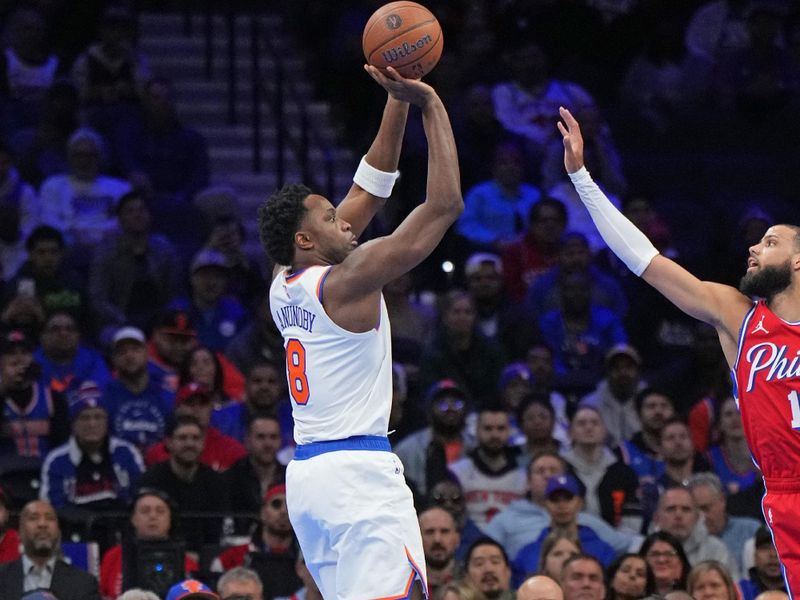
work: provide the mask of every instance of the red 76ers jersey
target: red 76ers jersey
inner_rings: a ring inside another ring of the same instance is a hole
[[[752,455],[766,478],[800,478],[800,323],[789,323],[776,316],[762,300],[756,303],[744,319],[740,333],[738,356],[733,370],[734,390],[742,417],[744,429]]]

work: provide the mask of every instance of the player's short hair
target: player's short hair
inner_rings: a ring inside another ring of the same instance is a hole
[[[307,186],[300,184],[288,184],[271,195],[261,206],[258,211],[259,236],[262,246],[272,261],[278,265],[291,265],[294,259],[294,237],[307,210],[303,202],[312,192]]]
[[[791,224],[780,224],[793,230],[795,234],[794,239],[794,245],[796,250],[800,251],[800,226]]]

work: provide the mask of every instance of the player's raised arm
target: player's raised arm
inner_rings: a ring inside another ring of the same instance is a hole
[[[712,325],[735,341],[742,318],[752,303],[748,298],[732,287],[700,280],[673,261],[661,255],[643,233],[617,210],[591,178],[583,163],[583,141],[578,122],[568,110],[562,107],[559,111],[564,122],[557,123],[565,148],[565,167],[580,197],[590,214],[599,232],[612,251],[637,275],[642,277],[685,313]]]
[[[433,88],[420,81],[403,78],[392,69],[388,77],[373,67],[368,67],[369,73],[397,99],[409,101],[421,107],[423,123],[428,145],[428,176],[425,202],[415,208],[391,235],[373,240],[356,249],[337,268],[338,273],[326,281],[326,289],[335,286],[340,299],[353,299],[381,289],[383,285],[416,266],[431,253],[463,210],[457,151],[451,126],[445,107]]]
[[[354,182],[347,194],[337,208],[338,217],[350,223],[352,232],[359,237],[376,213],[380,209],[391,194],[392,188],[398,176],[397,168],[404,134],[409,106],[409,102],[394,96],[392,90],[388,89],[388,96],[378,132],[366,155],[362,159],[354,177]]]

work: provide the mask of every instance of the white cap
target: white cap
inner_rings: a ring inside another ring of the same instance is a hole
[[[126,326],[118,330],[115,334],[112,341],[112,345],[115,345],[119,342],[126,340],[134,340],[144,344],[146,343],[146,339],[144,333],[138,328],[130,326]]]

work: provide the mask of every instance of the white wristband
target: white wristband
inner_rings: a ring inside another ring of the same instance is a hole
[[[380,198],[388,198],[391,194],[394,185],[399,176],[399,171],[391,172],[384,172],[373,167],[366,162],[366,155],[361,160],[353,179],[356,184],[369,193]]]

